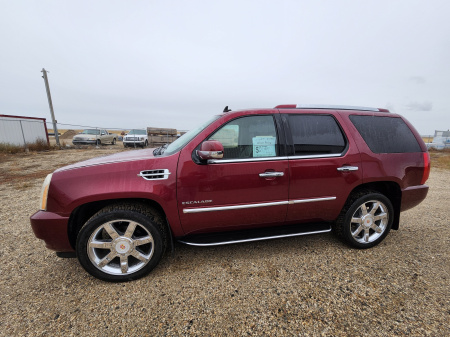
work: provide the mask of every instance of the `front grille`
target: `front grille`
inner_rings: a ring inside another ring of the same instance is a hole
[[[139,141],[140,140],[139,137],[126,137],[125,140],[128,141]]]
[[[170,174],[169,170],[167,169],[161,169],[157,170],[151,170],[141,171],[140,174],[137,175],[140,176],[146,180],[159,180],[168,179]]]

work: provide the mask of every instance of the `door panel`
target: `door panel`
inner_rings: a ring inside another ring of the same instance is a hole
[[[289,195],[290,203],[288,209],[287,221],[291,222],[324,221],[332,221],[337,218],[348,196],[353,188],[360,182],[362,175],[362,169],[360,166],[360,154],[352,148],[342,157],[299,159],[291,159],[289,162],[290,167],[291,185]],[[358,167],[358,170],[345,172],[337,169],[346,166]]]
[[[205,162],[194,162],[195,152],[188,148],[181,151],[178,170],[178,202],[180,219],[186,234],[194,232],[244,228],[260,225],[280,224],[284,222],[286,216],[288,200],[289,179],[288,162],[287,157],[280,157],[279,139],[273,114],[266,114],[239,117],[229,121],[213,132],[206,140],[213,140],[221,142],[224,147],[224,159]]]
[[[180,219],[186,233],[240,227],[248,227],[253,225],[283,223],[286,216],[289,181],[287,160],[251,162],[197,165],[190,159],[180,165],[178,171],[178,199]],[[281,172],[284,176],[272,177],[260,177],[260,173],[266,172]],[[212,207],[217,208],[209,211]]]
[[[290,174],[290,181],[289,204],[287,218],[287,222],[332,221],[336,219],[345,203],[348,196],[354,187],[361,182],[362,172],[360,154],[352,138],[348,137],[334,115],[319,113],[307,113],[305,114],[291,114],[283,116],[290,140],[292,154],[289,158]]]

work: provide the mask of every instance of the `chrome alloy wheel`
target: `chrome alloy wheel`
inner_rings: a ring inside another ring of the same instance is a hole
[[[388,226],[389,220],[389,212],[387,206],[382,202],[375,200],[371,200],[366,202],[365,202],[358,207],[352,216],[351,220],[350,229],[351,235],[355,241],[364,244],[372,243],[382,236]]]
[[[103,272],[112,275],[126,275],[134,273],[144,267],[150,261],[154,251],[154,241],[150,232],[142,225],[137,222],[122,219],[105,223],[99,226],[90,236],[87,245],[87,251],[89,259],[93,265]]]

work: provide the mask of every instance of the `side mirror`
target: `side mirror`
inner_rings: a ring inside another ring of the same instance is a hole
[[[198,156],[203,160],[214,159],[219,159],[223,158],[224,147],[223,146],[219,141],[211,140],[202,143],[200,148],[201,149],[197,151]]]

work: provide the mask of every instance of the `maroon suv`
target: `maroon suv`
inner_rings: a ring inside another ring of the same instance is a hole
[[[274,108],[234,111],[228,110],[187,133],[174,142],[156,149],[129,151],[90,160],[60,168],[45,178],[41,198],[41,209],[30,218],[35,235],[60,256],[76,253],[81,265],[92,275],[105,281],[126,281],[144,276],[156,266],[167,247],[173,248],[173,240],[197,246],[217,245],[327,232],[333,230],[345,243],[358,248],[369,248],[381,242],[391,229],[399,229],[400,212],[418,205],[427,196],[428,186],[424,185],[429,175],[430,163],[426,147],[418,133],[407,120],[384,109],[338,106],[309,106],[281,105]]]

